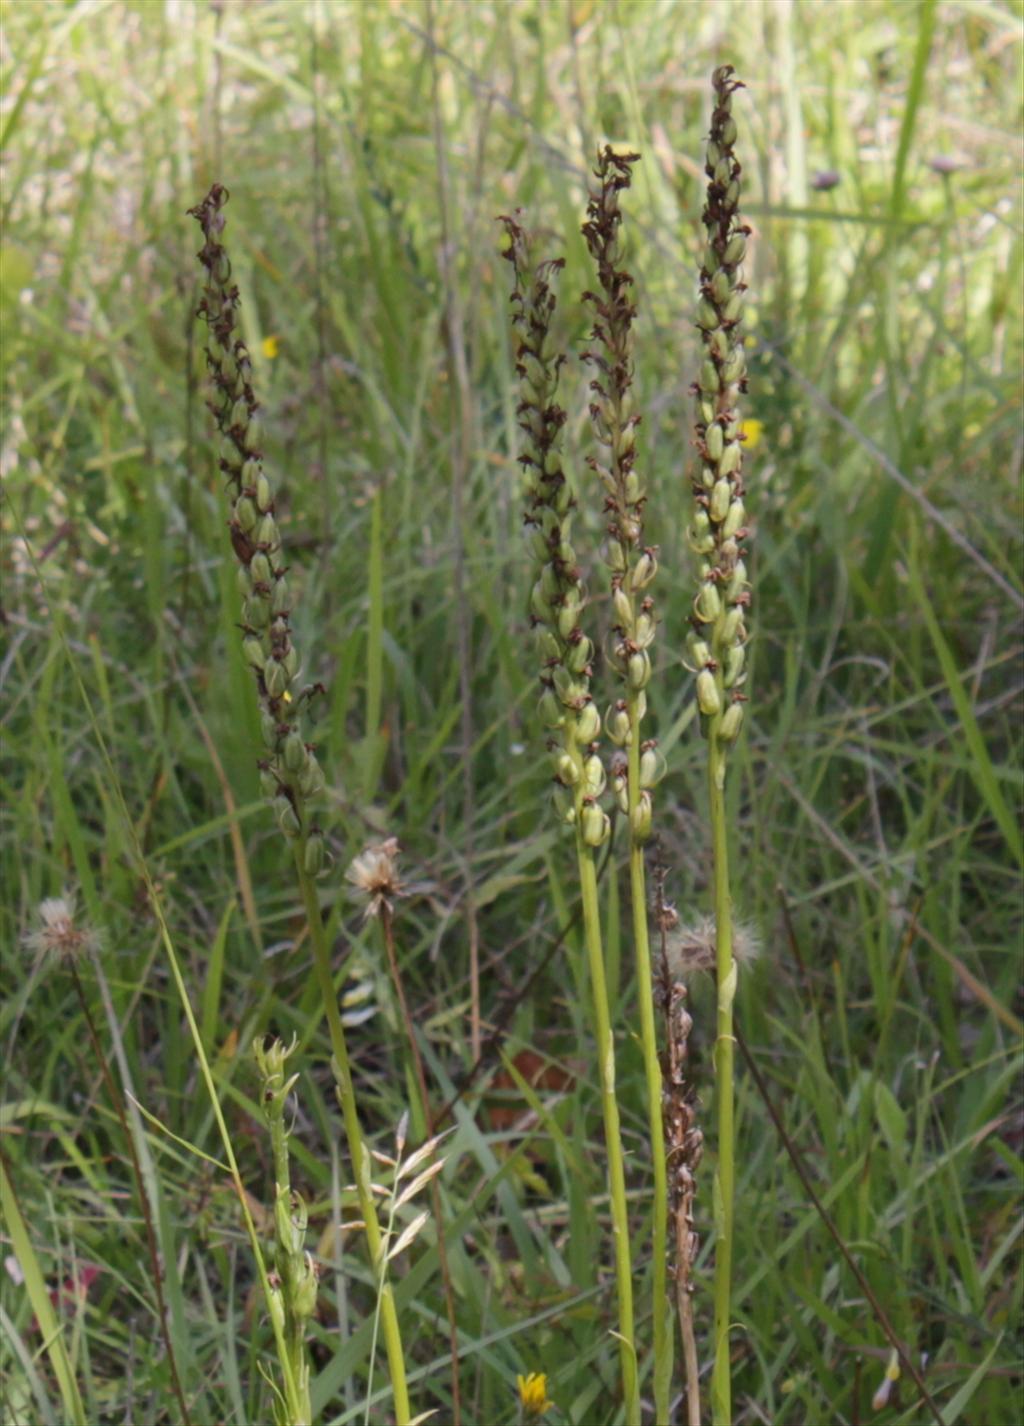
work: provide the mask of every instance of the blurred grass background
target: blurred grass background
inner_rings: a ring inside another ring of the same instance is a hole
[[[739,1024],[822,1196],[950,1422],[995,1426],[1021,1419],[1021,1382],[1021,356],[1021,6],[992,0],[493,3],[336,3],[332,0],[40,0],[6,7],[1,45],[4,541],[3,766],[4,1154],[50,1288],[97,1264],[87,1296],[60,1300],[90,1422],[175,1420],[129,1169],[69,984],[18,952],[39,900],[73,884],[105,940],[105,983],[92,987],[128,1088],[179,1139],[218,1152],[133,848],[141,844],[183,958],[255,1204],[269,1206],[270,1153],[254,1112],[248,1042],[267,1029],[310,1036],[292,1143],[323,1267],[313,1394],[326,1423],[363,1417],[372,1293],[362,1252],[335,1230],[346,1169],[301,926],[275,827],[257,798],[255,702],[233,627],[238,615],[194,322],[197,234],[184,212],[218,178],[231,189],[228,231],[300,603],[296,639],[330,694],[317,734],[330,784],[338,872],[322,889],[348,983],[375,1012],[352,1030],[365,1122],[384,1148],[411,1093],[380,949],[344,891],[340,870],[369,837],[398,835],[414,892],[398,916],[403,962],[440,1102],[469,1065],[469,944],[480,949],[485,1027],[507,1017],[506,1057],[528,1052],[572,1072],[566,1094],[537,1091],[527,1126],[485,1113],[476,1090],[457,1111],[444,1181],[470,1422],[513,1421],[516,1372],[547,1371],[555,1423],[620,1421],[603,1237],[607,1215],[580,946],[549,949],[573,912],[567,853],[546,810],[520,522],[507,292],[495,215],[522,204],[568,261],[561,285],[564,338],[577,353],[587,332],[577,295],[592,282],[580,233],[588,163],[603,140],[643,152],[626,220],[640,307],[637,361],[663,627],[650,708],[671,771],[656,805],[669,892],[686,920],[707,907],[709,856],[690,679],[680,664],[692,578],[687,549],[695,280],[710,69],[732,61],[750,87],[736,105],[752,226],[749,505],[756,520],[750,729],[734,759],[735,895],[764,952],[740,985]],[[905,1386],[873,1409],[889,1353],[883,1332],[809,1203],[749,1076],[740,1080],[734,1365],[737,1422],[898,1422],[930,1420]],[[197,1422],[270,1419],[257,1359],[268,1349],[234,1205],[218,1171],[148,1127],[174,1341]],[[60,1403],[13,1258],[5,1259],[0,1353],[8,1420],[59,1422]],[[398,1289],[419,1409],[449,1409],[441,1297],[429,1235]],[[638,1248],[646,1239],[644,1112],[627,938],[609,938]],[[706,1127],[713,1107],[709,988],[694,986],[694,1050]],[[564,378],[573,469],[585,477],[586,383],[574,358]],[[707,1251],[714,1147],[708,1142],[697,1210]],[[618,845],[603,882],[610,917],[618,910]]]

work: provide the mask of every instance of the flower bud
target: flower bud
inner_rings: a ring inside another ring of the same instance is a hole
[[[308,1319],[313,1315],[316,1309],[318,1279],[315,1261],[308,1251],[304,1254],[302,1270],[292,1293],[292,1305],[295,1316],[301,1319]]]
[[[575,740],[582,745],[586,745],[596,740],[600,734],[601,724],[600,716],[596,706],[593,702],[587,702],[577,715],[574,732]]]
[[[718,713],[721,707],[721,700],[717,684],[714,676],[707,668],[698,673],[697,682],[697,696],[700,712],[706,716],[712,716]]]
[[[639,800],[630,814],[630,826],[634,844],[643,845],[650,838],[653,825],[653,809],[652,800],[649,792],[645,790],[641,792]]]
[[[280,1288],[272,1285],[267,1297],[268,1312],[274,1325],[283,1335],[286,1329],[286,1314],[283,1296]]]
[[[582,808],[581,827],[581,832],[584,843],[588,846],[594,848],[600,847],[608,838],[610,834],[610,821],[606,813],[594,803],[588,803]]]
[[[724,477],[716,481],[712,493],[709,508],[710,519],[716,523],[723,522],[728,512],[732,495],[732,487],[730,481]]]
[[[725,711],[718,729],[718,738],[724,742],[730,742],[736,739],[741,729],[744,716],[744,706],[742,702],[732,702]]]

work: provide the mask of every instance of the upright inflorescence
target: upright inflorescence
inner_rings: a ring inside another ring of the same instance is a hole
[[[607,779],[598,747],[601,720],[590,689],[594,645],[579,623],[586,596],[570,533],[575,501],[561,464],[560,443],[566,413],[556,400],[559,372],[565,358],[552,349],[551,327],[556,301],[551,281],[564,265],[564,258],[534,262],[531,237],[513,217],[504,217],[509,246],[503,254],[513,266],[515,283],[512,299],[519,342],[516,355],[521,397],[517,412],[526,441],[519,459],[525,471],[525,522],[537,572],[530,596],[530,618],[536,633],[543,690],[539,706],[542,721],[550,733],[549,748],[554,766],[556,807],[564,822],[577,824],[586,846],[599,847],[608,837],[611,823],[599,803]]]
[[[750,601],[744,543],[748,536],[742,468],[742,433],[737,398],[747,388],[741,326],[745,286],[739,275],[750,230],[739,219],[740,166],[733,153],[738,130],[731,112],[733,93],[743,86],[734,78],[732,65],[717,68],[712,78],[715,100],[705,170],[709,181],[703,219],[708,234],[702,260],[697,322],[705,349],[699,379],[693,388],[697,403],[696,444],[701,461],[694,483],[695,511],[689,533],[690,543],[700,558],[700,585],[695,601],[688,650],[697,678],[697,698],[706,734],[715,740],[721,753],[717,772],[724,779],[726,746],[737,737],[743,720],[746,611]]]
[[[608,712],[605,731],[619,748],[630,748],[646,711],[646,688],[651,676],[651,648],[657,628],[653,602],[647,591],[657,570],[657,549],[643,544],[643,513],[647,496],[644,477],[636,465],[636,431],[641,419],[634,400],[633,325],[636,309],[631,294],[633,279],[622,265],[620,192],[630,186],[632,165],[640,159],[638,154],[617,154],[605,146],[595,171],[600,186],[591,194],[582,231],[597,269],[600,293],[586,292],[583,298],[594,307],[593,346],[583,357],[599,371],[589,387],[594,395],[589,408],[597,440],[603,448],[602,458],[587,461],[604,486],[607,529],[606,559],[611,571],[611,592],[615,623],[610,659],[624,685],[624,694]],[[612,768],[615,790],[623,813],[629,816],[633,841],[641,844],[649,838],[652,826],[651,791],[664,768],[652,739],[640,746],[640,787],[630,806],[626,757],[619,756]]]
[[[251,361],[245,344],[235,334],[240,299],[238,287],[231,282],[231,263],[220,239],[225,223],[223,211],[229,192],[215,183],[204,200],[188,212],[200,223],[205,241],[198,257],[208,276],[198,311],[210,328],[206,354],[214,398],[208,403],[220,430],[220,468],[226,478],[232,504],[229,529],[238,564],[238,583],[243,600],[242,651],[256,678],[261,710],[261,729],[266,755],[259,763],[263,790],[272,801],[281,831],[289,838],[305,837],[303,855],[308,873],[318,872],[323,860],[323,837],[312,821],[310,802],[323,788],[323,776],[312,747],[303,740],[300,715],[304,706],[321,688],[316,684],[294,689],[300,664],[289,626],[292,598],[282,559],[273,488],[263,466],[260,408],[253,391]]]

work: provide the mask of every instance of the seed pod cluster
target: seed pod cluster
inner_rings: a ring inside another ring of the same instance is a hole
[[[738,131],[732,113],[732,96],[741,86],[729,64],[716,69],[712,79],[715,103],[706,157],[707,200],[702,217],[707,233],[700,273],[700,291],[696,319],[704,349],[699,378],[692,388],[697,403],[696,446],[701,461],[694,479],[694,515],[688,532],[690,544],[699,558],[699,586],[694,602],[688,646],[690,665],[696,673],[697,700],[705,733],[724,747],[737,738],[743,720],[746,613],[750,601],[745,543],[749,536],[744,499],[742,431],[737,397],[746,390],[745,357],[741,328],[745,285],[739,278],[750,229],[742,223],[739,213],[741,169],[733,151]]]
[[[594,346],[582,355],[598,371],[591,383],[590,415],[602,456],[587,461],[604,486],[607,523],[606,559],[611,571],[611,604],[614,620],[610,659],[623,684],[625,696],[610,709],[605,722],[608,735],[619,747],[628,747],[646,712],[646,689],[652,673],[651,650],[657,626],[653,600],[648,590],[657,571],[657,548],[643,544],[643,514],[647,495],[645,478],[636,465],[636,434],[641,418],[634,399],[633,326],[636,310],[631,294],[634,280],[622,264],[620,194],[631,185],[631,168],[640,158],[636,153],[617,154],[607,145],[600,153],[595,173],[599,185],[591,192],[582,232],[596,267],[600,291],[582,294],[596,315],[591,335]],[[653,756],[653,743],[644,742],[645,760],[638,800],[630,817],[633,840],[642,843],[650,837],[652,823],[651,793],[661,761]]]
[[[300,1390],[308,1391],[309,1366],[302,1345],[308,1320],[315,1314],[318,1285],[318,1269],[314,1257],[305,1247],[308,1219],[308,1208],[301,1194],[291,1187],[287,1145],[288,1129],[286,1123],[287,1101],[300,1075],[287,1073],[287,1062],[297,1045],[295,1038],[288,1047],[277,1037],[268,1042],[259,1036],[254,1043],[253,1051],[261,1081],[260,1094],[261,1109],[271,1135],[275,1172],[274,1220],[275,1232],[274,1256],[275,1270],[270,1276],[270,1311],[276,1315],[290,1345],[297,1346],[298,1369],[301,1375]]]
[[[295,689],[300,661],[289,629],[292,599],[282,559],[273,488],[263,466],[260,410],[252,385],[252,367],[248,349],[235,333],[240,301],[238,286],[232,283],[230,259],[220,239],[225,223],[223,210],[229,192],[215,183],[204,200],[188,212],[199,221],[205,241],[198,255],[207,277],[197,314],[206,321],[209,333],[206,354],[213,399],[208,402],[220,432],[220,468],[225,477],[231,502],[230,537],[238,563],[238,583],[243,602],[242,651],[257,681],[265,756],[259,763],[263,791],[273,804],[281,831],[290,838],[306,835],[305,859],[310,875],[319,871],[324,861],[323,836],[311,821],[308,804],[323,788],[323,775],[312,747],[303,740],[301,725],[302,706],[323,689],[318,685]]]
[[[527,439],[519,459],[524,471],[525,527],[536,570],[529,607],[541,668],[540,718],[549,731],[557,813],[567,823],[576,825],[586,845],[599,847],[610,834],[610,821],[598,802],[605,790],[606,774],[597,748],[601,722],[590,688],[594,647],[579,621],[586,601],[582,575],[570,537],[575,501],[561,463],[560,444],[566,413],[556,400],[559,375],[565,357],[555,352],[550,329],[557,303],[552,284],[565,259],[535,261],[532,235],[518,222],[518,215],[502,219],[510,245],[503,253],[514,269],[513,322],[518,334],[516,367],[520,380],[519,424]]]

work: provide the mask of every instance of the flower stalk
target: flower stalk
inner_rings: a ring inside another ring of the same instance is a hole
[[[701,563],[688,648],[708,755],[708,778],[713,850],[718,1007],[715,1056],[718,1130],[718,1165],[714,1187],[715,1252],[714,1319],[715,1358],[712,1375],[712,1410],[714,1426],[729,1426],[731,1415],[729,1328],[734,1186],[733,1063],[733,1007],[738,973],[733,954],[725,786],[728,751],[740,732],[744,711],[746,613],[750,600],[744,542],[748,536],[744,498],[742,430],[737,398],[746,390],[745,359],[741,330],[745,285],[739,276],[750,230],[741,221],[739,210],[741,168],[733,152],[738,132],[732,112],[733,94],[742,86],[728,64],[713,73],[714,107],[706,155],[707,199],[702,218],[706,229],[696,319],[704,349],[699,378],[693,388],[697,406],[696,441],[700,462],[694,481],[694,512],[688,538]]]
[[[668,1421],[672,1363],[667,1290],[667,1170],[662,1115],[662,1088],[653,995],[644,854],[653,826],[653,790],[666,766],[653,739],[643,740],[642,730],[657,621],[649,589],[657,570],[657,548],[644,544],[643,516],[647,495],[645,478],[636,463],[636,432],[640,422],[633,393],[634,305],[631,294],[634,280],[622,264],[620,194],[631,185],[631,168],[640,156],[603,149],[595,173],[600,186],[592,193],[582,231],[597,270],[600,291],[583,294],[594,310],[593,347],[583,356],[598,372],[591,385],[590,415],[602,455],[587,462],[603,484],[608,521],[605,557],[611,572],[611,599],[614,616],[611,662],[622,683],[622,694],[606,716],[606,732],[621,751],[613,763],[613,784],[629,829],[631,906],[653,1172],[652,1289],[655,1421]]]
[[[616,1271],[621,1370],[628,1426],[639,1426],[640,1407],[635,1345],[631,1252],[619,1113],[615,1082],[615,1056],[605,972],[594,853],[610,837],[610,819],[600,804],[608,780],[599,749],[601,719],[590,689],[594,648],[580,621],[587,597],[570,535],[575,501],[561,464],[560,441],[566,413],[556,400],[559,373],[565,357],[554,352],[551,329],[556,303],[552,282],[565,263],[560,259],[536,262],[532,238],[513,216],[502,220],[510,243],[504,254],[514,268],[513,321],[519,335],[516,359],[520,382],[519,424],[527,439],[519,459],[525,474],[525,524],[537,574],[530,595],[530,613],[541,669],[540,720],[547,730],[554,777],[554,805],[560,821],[574,830],[601,1086]]]
[[[215,183],[204,200],[189,211],[201,226],[205,242],[198,255],[207,277],[198,311],[208,324],[207,361],[214,398],[209,403],[220,432],[220,468],[226,478],[231,502],[230,537],[239,566],[238,579],[243,601],[242,650],[256,683],[265,756],[260,762],[261,784],[274,809],[280,829],[292,846],[297,878],[307,918],[318,985],[328,1025],[337,1089],[372,1265],[381,1278],[381,1312],[398,1426],[408,1426],[410,1411],[403,1352],[393,1295],[384,1273],[384,1245],[372,1193],[369,1155],[363,1140],[344,1032],[332,977],[331,960],[314,881],[327,862],[323,834],[315,821],[313,804],[324,783],[314,748],[303,740],[301,721],[306,704],[323,689],[318,683],[295,689],[300,663],[290,630],[291,595],[282,561],[273,487],[264,469],[260,409],[253,390],[251,361],[244,343],[235,335],[240,292],[231,279],[231,263],[221,239],[228,192]],[[291,1379],[290,1358],[281,1363]]]

